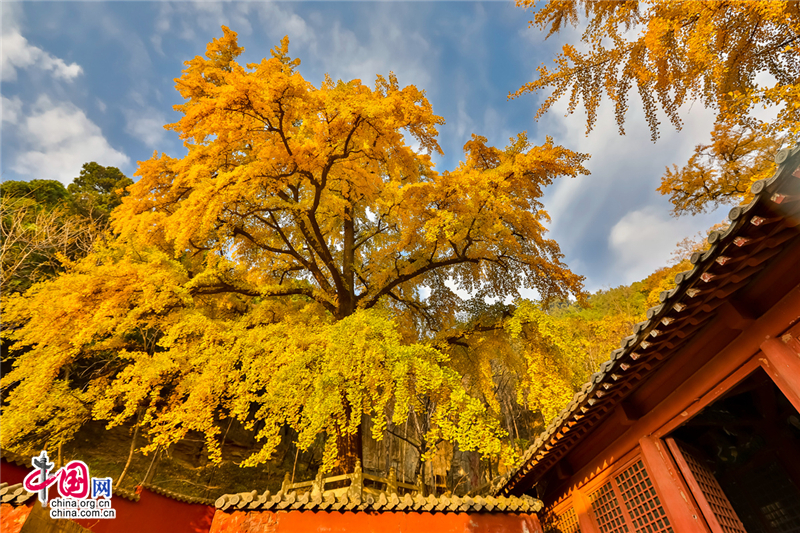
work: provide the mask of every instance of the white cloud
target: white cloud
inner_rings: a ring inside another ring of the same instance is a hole
[[[475,124],[468,110],[466,98],[463,97],[458,99],[457,106],[457,114],[455,120],[452,121],[453,123],[452,129],[454,130],[456,142],[464,143],[468,140],[471,133],[475,131]]]
[[[183,2],[165,4],[161,7],[154,34],[150,38],[151,44],[159,51],[167,32],[189,41],[206,42],[221,36],[220,25],[226,25],[239,34],[239,44],[247,49],[240,62],[257,61],[269,56],[268,49],[251,47],[253,42],[268,42],[270,47],[278,45],[283,36],[288,35],[290,42],[290,55],[302,59],[301,73],[311,82],[318,85],[327,71],[334,79],[359,79],[368,86],[373,84],[376,74],[386,75],[390,70],[397,74],[401,85],[414,84],[421,88],[430,89],[433,80],[426,61],[436,54],[423,30],[408,30],[415,15],[414,9],[388,9],[373,3],[365,3],[365,8],[351,11],[369,20],[369,25],[358,26],[349,18],[331,18],[310,7],[305,17],[300,15],[290,3],[261,2],[218,3]],[[255,27],[260,34],[252,38]]]
[[[487,106],[484,111],[483,124],[479,134],[489,139],[489,145],[495,145],[501,148],[507,146],[511,139],[517,137],[517,132],[512,131],[507,125],[508,124],[503,114],[491,106]]]
[[[170,21],[167,15],[169,7],[165,4],[162,7],[161,16],[158,17],[155,24],[156,33],[150,37],[150,41],[155,50],[161,55],[165,55],[162,48],[163,37],[170,29]]]
[[[597,122],[591,134],[586,135],[586,116],[580,108],[572,115],[564,117],[567,107],[566,99],[560,100],[542,121],[546,131],[556,130],[554,134],[555,140],[568,148],[593,156],[586,165],[594,175],[588,177],[557,182],[554,187],[557,191],[548,205],[554,220],[570,209],[570,205],[575,196],[587,188],[598,188],[608,192],[614,189],[620,190],[628,185],[635,185],[643,179],[647,179],[647,187],[655,191],[666,166],[675,163],[681,164],[687,160],[695,145],[708,141],[713,127],[714,112],[697,105],[687,104],[678,112],[685,123],[681,131],[676,131],[666,120],[662,120],[660,139],[655,144],[651,141],[649,127],[646,122],[638,94],[630,94],[630,108],[624,123],[626,135],[619,135],[612,105],[607,102],[598,109]],[[634,172],[618,172],[621,166],[626,166]],[[599,200],[606,195],[598,195]]]
[[[663,118],[661,126],[661,135],[657,143],[652,142],[638,95],[632,92],[625,124],[626,136],[619,135],[612,105],[607,101],[600,107],[594,130],[586,136],[586,115],[580,107],[573,115],[566,116],[567,102],[562,99],[540,121],[538,131],[551,133],[557,143],[576,151],[590,154],[591,158],[585,165],[592,175],[568,179],[560,179],[547,189],[544,200],[545,208],[552,217],[551,236],[562,246],[567,262],[576,272],[587,276],[587,286],[590,290],[636,281],[665,265],[676,243],[683,238],[704,230],[720,220],[723,214],[713,212],[702,216],[674,218],[670,215],[671,205],[656,190],[667,166],[685,164],[696,145],[709,141],[715,114],[698,103],[692,107],[689,103],[679,112],[684,124],[681,131],[677,131]],[[633,228],[632,220],[644,225],[654,223],[654,229],[642,228],[643,233],[654,236],[652,240],[641,242],[632,236],[633,241],[620,256],[625,228]],[[578,260],[591,267],[585,270],[578,270]],[[616,231],[613,243],[609,238]],[[633,253],[643,249],[641,256]],[[632,212],[641,213],[634,219]]]
[[[169,32],[184,40],[207,42],[221,36],[220,26],[224,25],[229,27],[241,35],[248,35],[252,33],[250,10],[252,5],[248,2],[237,3],[203,2],[182,2],[168,3],[164,2],[159,7],[159,14],[155,28],[156,32],[151,36],[150,40],[156,50],[160,51],[163,38]]]
[[[785,102],[778,105],[767,106],[762,104],[755,105],[750,114],[758,120],[769,123],[775,122],[779,115],[785,108]],[[767,71],[761,71],[756,76],[754,80],[759,89],[768,89],[777,85],[777,79]]]
[[[155,148],[162,144],[166,136],[166,131],[163,126],[167,121],[162,113],[152,108],[138,111],[130,110],[125,111],[126,121],[125,131],[132,136],[139,140],[149,148]]]
[[[0,108],[2,112],[2,122],[7,122],[11,124],[16,124],[22,111],[22,103],[19,97],[15,96],[10,99],[3,96],[2,99],[2,108]]]
[[[103,135],[99,127],[90,120],[82,110],[67,102],[53,103],[48,97],[40,97],[33,107],[33,113],[19,121],[19,127],[16,132],[21,149],[11,168],[17,173],[35,178],[56,179],[66,184],[79,174],[81,166],[88,161],[96,161],[103,165],[122,166],[130,163],[130,158],[110,145]]]
[[[669,264],[671,256],[678,242],[695,232],[696,221],[690,218],[674,219],[665,214],[661,208],[646,207],[628,213],[612,227],[607,243],[614,254],[614,265],[619,271],[625,283],[630,283],[644,278],[656,270]]]
[[[445,282],[445,286],[446,286],[457,295],[460,299],[465,301],[471,299],[474,295],[467,291],[458,287],[458,285],[453,279],[449,279]]]
[[[17,69],[25,69],[33,67],[52,72],[54,77],[70,81],[74,79],[83,72],[82,67],[76,63],[68,64],[63,60],[50,54],[42,49],[30,44],[17,30],[13,28],[3,33],[0,60],[2,64],[2,79],[7,82],[16,80],[17,74]]]

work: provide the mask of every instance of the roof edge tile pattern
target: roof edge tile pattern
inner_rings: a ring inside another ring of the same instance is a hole
[[[272,496],[268,490],[259,495],[256,491],[222,495],[215,503],[216,508],[225,511],[247,510],[251,511],[285,510],[320,511],[440,512],[444,513],[451,512],[470,513],[483,512],[509,512],[528,513],[540,511],[543,502],[529,496],[498,496],[427,496],[406,494],[401,496],[395,493],[380,492],[377,496],[370,493],[355,496],[349,493],[335,494],[331,491],[323,495],[306,492],[301,495],[294,491],[285,494],[280,491]]]
[[[194,504],[198,504],[210,506],[214,505],[215,501],[214,499],[210,499],[185,495],[177,492],[172,491],[150,484],[144,484],[143,487],[149,491],[154,493],[183,503]],[[136,497],[137,501],[139,498],[138,493]],[[117,493],[122,492],[117,489]]]
[[[755,245],[758,239],[771,239],[777,243],[759,253],[761,262],[753,266],[740,265],[736,274],[729,277],[727,285],[715,292],[727,295],[744,286],[765,260],[779,252],[777,246],[796,235],[797,214],[793,214],[788,224],[759,236],[743,236],[750,228],[770,227],[774,222],[785,221],[787,217],[761,217],[761,211],[772,211],[775,205],[792,204],[800,198],[800,143],[794,147],[781,150],[775,157],[778,168],[772,177],[754,183],[751,190],[755,198],[747,205],[734,207],[729,214],[730,225],[724,230],[712,232],[708,237],[709,249],[703,252],[697,252],[691,257],[692,269],[676,275],[674,288],[661,293],[659,299],[663,303],[647,310],[647,320],[634,326],[634,334],[621,340],[621,348],[612,351],[609,360],[601,364],[599,369],[539,436],[523,455],[515,468],[493,482],[493,494],[510,494],[516,485],[536,468],[543,473],[579,441],[579,431],[574,431],[584,418],[596,422],[603,418],[598,401],[640,359],[650,359],[649,364],[654,367],[666,355],[649,350],[646,358],[641,355],[658,342],[665,329],[672,331],[674,322],[682,322],[680,315],[690,308],[698,307],[696,300],[710,289],[717,274],[714,267],[727,264],[740,248]],[[698,324],[687,323],[680,344],[704,325],[702,321]],[[784,186],[792,190],[788,193],[783,190]],[[779,230],[792,229],[779,234]]]
[[[24,488],[22,483],[11,485],[6,484],[8,483],[0,483],[0,503],[6,504],[7,503],[13,506],[17,506],[25,504],[30,499],[36,494],[28,491]]]
[[[27,491],[21,482],[10,486],[5,482],[0,484],[0,503],[10,503],[13,505],[21,505],[27,502],[35,493]],[[115,489],[112,494],[135,502],[139,500],[139,495],[123,489]],[[208,504],[212,506],[213,502]]]
[[[140,498],[139,494],[132,491],[126,489],[116,488],[112,490],[112,495],[120,497],[128,500],[134,502],[138,502]]]
[[[258,511],[281,510],[319,511],[442,512],[467,513],[488,512],[538,512],[542,507],[542,502],[529,496],[515,497],[471,496],[460,497],[453,495],[424,495],[426,488],[419,478],[416,485],[397,481],[394,468],[390,469],[389,476],[385,478],[363,472],[358,460],[354,472],[350,474],[325,477],[321,471],[313,481],[292,483],[287,472],[280,490],[274,495],[267,490],[259,495],[257,490],[220,496],[215,503],[216,508],[222,511]],[[334,483],[346,485],[330,490],[324,488]],[[369,481],[373,486],[365,487],[364,481]]]
[[[0,448],[0,458],[14,465],[25,468],[30,468],[31,466],[30,458],[26,458],[14,452],[8,451],[10,450]]]

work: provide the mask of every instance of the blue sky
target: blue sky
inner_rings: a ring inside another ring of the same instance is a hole
[[[149,158],[155,150],[177,156],[185,152],[175,133],[162,128],[179,117],[171,107],[183,101],[173,87],[185,61],[204,52],[206,43],[221,34],[221,24],[239,33],[239,44],[245,48],[241,63],[258,61],[287,34],[290,39],[290,54],[301,59],[300,73],[317,86],[327,72],[335,79],[360,79],[371,86],[376,74],[396,73],[402,85],[413,84],[426,91],[436,113],[446,118],[438,139],[446,155],[435,160],[439,170],[453,169],[462,156],[462,147],[473,132],[485,136],[496,146],[505,146],[509,138],[524,129],[538,145],[548,134],[570,149],[593,154],[588,166],[593,175],[559,181],[546,192],[545,204],[552,218],[551,236],[558,241],[572,270],[585,276],[590,291],[633,282],[666,264],[677,242],[723,220],[726,209],[696,217],[671,218],[669,202],[655,191],[666,166],[685,162],[695,145],[708,140],[713,115],[697,103],[684,110],[685,127],[680,133],[666,127],[658,143],[653,145],[637,99],[632,96],[625,137],[618,134],[610,106],[601,109],[595,131],[586,136],[584,115],[565,116],[565,101],[537,123],[533,117],[544,94],[508,100],[507,95],[534,77],[536,66],[550,62],[565,41],[577,42],[578,31],[571,31],[544,41],[544,35],[527,25],[530,14],[510,2],[326,2],[2,2],[2,128],[0,166],[3,180],[46,178],[69,183],[88,160],[117,167],[132,177],[138,161]]]

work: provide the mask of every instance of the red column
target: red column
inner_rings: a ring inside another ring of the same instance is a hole
[[[580,529],[582,533],[599,533],[599,530],[595,522],[592,517],[591,508],[591,503],[588,497],[578,489],[574,490],[572,495],[573,507],[578,518]]]
[[[647,436],[639,440],[642,459],[670,520],[674,530],[683,533],[708,533],[709,530],[703,518],[670,455],[664,442],[659,439]]]

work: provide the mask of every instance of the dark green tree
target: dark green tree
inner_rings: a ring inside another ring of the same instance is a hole
[[[107,231],[110,212],[120,204],[125,188],[134,182],[115,167],[105,167],[95,162],[83,164],[80,174],[67,188],[56,180],[37,179],[29,181],[7,181],[0,183],[0,228],[2,235],[0,246],[0,287],[4,293],[23,292],[34,283],[52,277],[63,270],[65,261],[75,261],[85,256],[92,248],[95,241]]]
[[[57,180],[35,179],[30,181],[7,181],[0,183],[0,196],[7,200],[16,202],[20,205],[33,206],[38,209],[45,209],[49,210],[61,206],[71,204],[71,197],[69,191]]]
[[[79,175],[67,189],[79,214],[92,218],[100,217],[103,221],[107,221],[109,213],[117,206],[121,204],[122,197],[127,193],[123,190],[134,182],[115,167],[105,167],[95,162],[84,163]]]

